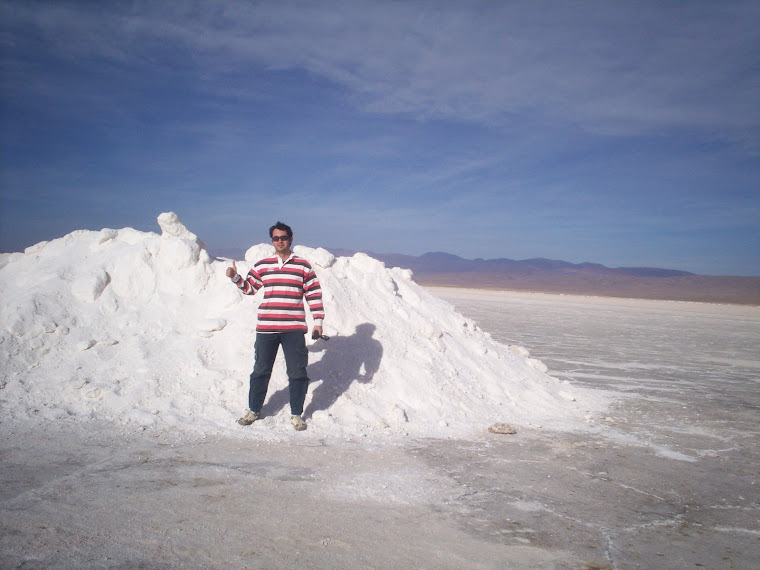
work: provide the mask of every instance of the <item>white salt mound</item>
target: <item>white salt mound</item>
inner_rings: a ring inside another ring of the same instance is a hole
[[[247,407],[248,378],[252,368],[258,296],[243,296],[224,274],[230,261],[210,258],[203,243],[171,213],[158,216],[163,235],[131,229],[74,232],[64,237],[28,248],[25,253],[0,254],[0,357],[4,363],[0,387],[0,419],[102,419],[134,426],[176,427],[200,433],[236,433],[247,437],[290,438],[287,381],[282,355],[278,356],[262,421],[243,429],[234,422]],[[411,271],[387,267],[365,254],[336,258],[326,250],[296,246],[295,252],[311,261],[322,285],[327,315],[324,332],[332,339],[309,341],[311,383],[304,415],[310,428],[298,437],[336,437],[393,436],[460,437],[484,431],[495,422],[573,430],[604,409],[608,400],[600,393],[575,387],[546,374],[546,367],[523,348],[502,346],[445,302],[413,283]],[[254,245],[236,265],[243,276],[254,261],[274,251],[269,244]]]

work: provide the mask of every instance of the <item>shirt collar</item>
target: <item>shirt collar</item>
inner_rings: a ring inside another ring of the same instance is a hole
[[[277,254],[274,255],[277,259],[278,263],[278,267],[281,268],[285,265],[284,264],[291,260],[294,256],[293,252],[291,250],[291,253],[288,258],[284,260]]]

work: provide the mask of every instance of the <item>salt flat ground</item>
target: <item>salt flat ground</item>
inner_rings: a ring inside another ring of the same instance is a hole
[[[103,423],[3,424],[0,445],[0,567],[222,568],[756,568],[760,555],[760,495],[758,491],[760,406],[760,308],[436,288],[431,289],[502,342],[524,346],[562,379],[619,393],[621,399],[607,414],[575,433],[556,433],[536,426],[509,436],[481,433],[468,440],[441,440],[280,442],[216,437],[198,438],[176,431],[130,431]]]

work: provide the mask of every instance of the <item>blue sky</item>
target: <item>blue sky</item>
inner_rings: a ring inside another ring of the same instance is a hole
[[[442,250],[469,258],[546,258],[620,266],[667,267],[708,274],[760,275],[760,2],[381,1],[375,2],[44,2],[4,0],[0,5],[0,184],[0,250],[12,251],[80,229],[132,227],[157,232],[156,216],[174,210],[187,227],[213,248],[246,247],[266,240],[268,227],[278,218],[293,226],[297,244],[411,254]]]

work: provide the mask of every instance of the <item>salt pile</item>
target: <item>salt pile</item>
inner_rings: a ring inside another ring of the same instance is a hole
[[[230,261],[210,257],[203,243],[170,212],[158,216],[162,235],[130,229],[73,232],[65,237],[30,247],[24,253],[0,254],[0,356],[4,365],[0,386],[2,419],[73,420],[99,419],[130,426],[176,427],[199,433],[226,433],[265,438],[296,437],[289,427],[287,380],[281,353],[276,363],[262,421],[243,429],[234,422],[246,408],[259,296],[243,296],[223,274]],[[333,338],[309,342],[311,383],[304,413],[310,428],[298,437],[332,437],[394,436],[459,437],[481,432],[495,422],[574,430],[606,407],[607,397],[548,376],[545,366],[522,348],[501,345],[446,303],[414,283],[410,270],[391,269],[364,254],[336,258],[325,249],[296,246],[294,252],[312,262],[322,285],[327,316],[324,333]],[[270,244],[254,245],[236,265],[243,275],[254,261],[274,251]]]

